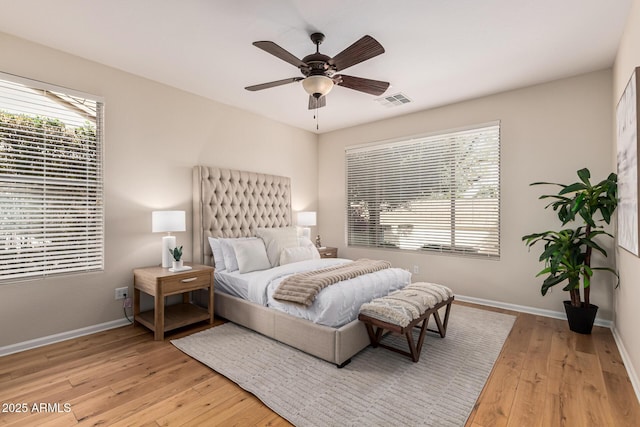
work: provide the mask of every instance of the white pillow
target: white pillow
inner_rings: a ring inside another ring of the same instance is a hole
[[[238,267],[240,273],[245,273],[259,270],[263,270],[271,268],[263,241],[259,239],[232,240],[232,245],[235,251]]]
[[[245,237],[243,238],[227,238],[219,239],[223,255],[225,265],[228,272],[237,271],[239,268],[233,244],[234,241],[243,240],[247,240],[251,239],[256,240],[256,237]]]
[[[224,258],[222,249],[221,244],[218,238],[208,237],[208,240],[212,250],[214,261],[214,265],[216,270],[221,271],[225,270],[226,266],[224,262]]]
[[[284,227],[280,228],[256,228],[256,235],[264,241],[268,258],[272,267],[278,266],[282,249],[298,246],[298,241],[297,232],[295,227]]]
[[[300,246],[296,247],[287,248],[283,249],[280,256],[280,265],[307,260],[320,259],[320,254],[315,246]]]

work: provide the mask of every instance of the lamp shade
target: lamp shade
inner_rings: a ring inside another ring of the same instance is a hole
[[[185,211],[152,211],[152,232],[175,232],[186,231]]]
[[[323,75],[313,75],[306,78],[302,81],[302,85],[304,89],[308,94],[317,98],[324,96],[330,92],[334,85],[334,83],[332,79]]]
[[[312,211],[302,211],[297,213],[297,225],[304,227],[316,226],[316,212]]]

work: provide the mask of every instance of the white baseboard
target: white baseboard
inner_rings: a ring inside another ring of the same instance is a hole
[[[0,357],[6,355],[70,339],[127,325],[129,323],[125,318],[61,333],[0,347]],[[494,307],[548,317],[562,319],[566,319],[566,313],[536,308],[490,300],[460,295],[456,295],[456,299],[465,302]],[[608,320],[604,320],[596,318],[594,325],[612,328],[612,322]],[[619,349],[621,343],[614,333]],[[625,362],[625,366],[629,367],[631,365]]]
[[[461,295],[455,295],[456,300],[499,308],[520,312],[536,315],[566,320],[566,313],[562,312],[519,305],[489,300]],[[596,317],[594,325],[603,327],[612,328],[613,322],[610,320],[606,320]]]
[[[638,400],[640,403],[640,380],[632,365],[631,360],[621,339],[617,330],[614,325],[612,329],[612,333],[620,354],[624,364],[629,377],[631,383],[636,394]]]
[[[0,347],[0,357],[11,354],[51,344],[91,334],[123,326],[130,325],[129,321],[124,318],[112,321],[65,332],[39,338],[5,346]]]

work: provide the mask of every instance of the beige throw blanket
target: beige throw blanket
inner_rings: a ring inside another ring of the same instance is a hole
[[[354,262],[303,273],[293,275],[284,279],[274,293],[274,299],[300,304],[306,306],[310,306],[313,302],[320,291],[326,287],[340,281],[351,279],[361,275],[370,273],[391,267],[390,263],[386,261],[363,259],[359,259]]]

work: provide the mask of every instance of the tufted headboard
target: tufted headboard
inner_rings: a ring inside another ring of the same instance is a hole
[[[203,166],[194,166],[193,171],[193,262],[209,265],[213,265],[213,256],[207,237],[242,237],[254,235],[256,227],[282,227],[292,225],[290,178],[280,176]]]

